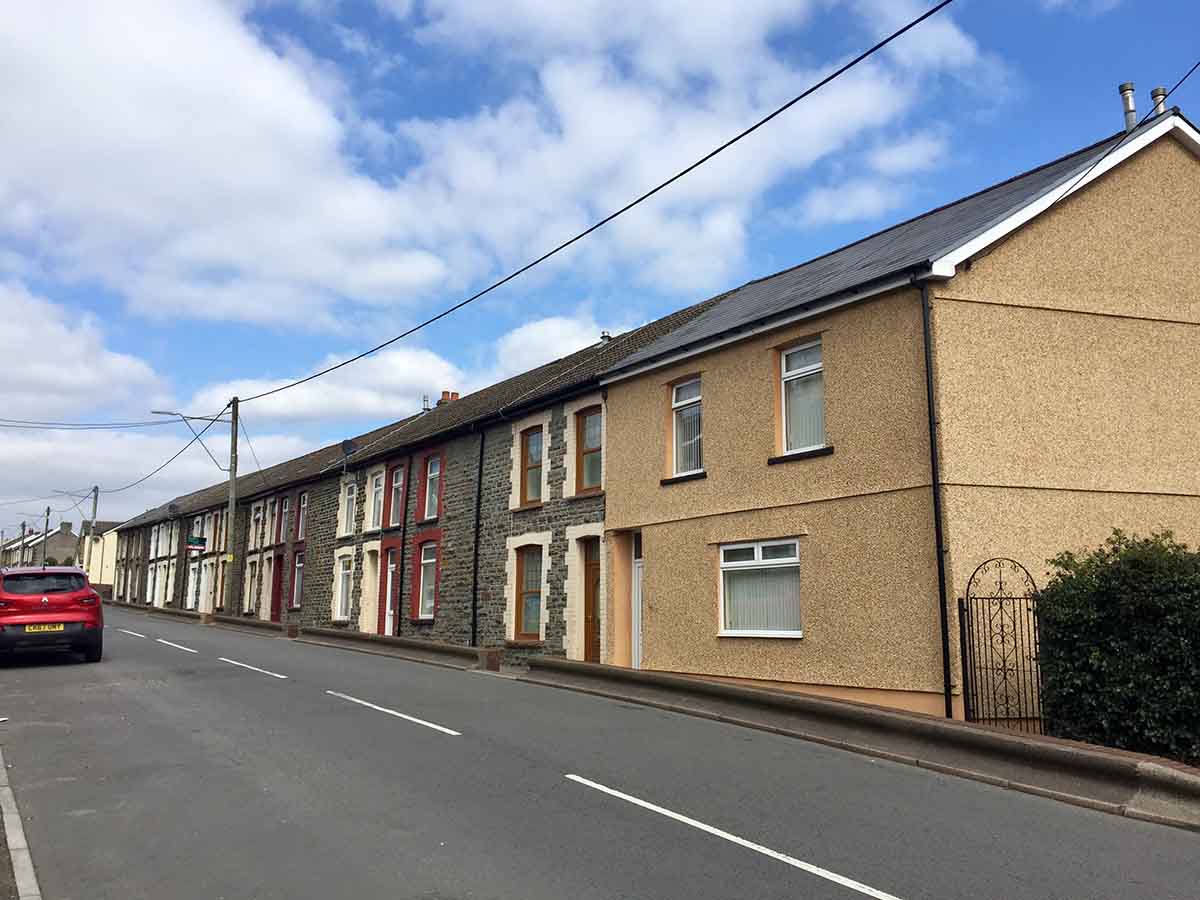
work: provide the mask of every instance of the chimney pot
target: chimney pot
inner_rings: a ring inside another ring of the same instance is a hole
[[[1119,85],[1119,92],[1122,98],[1123,104],[1125,128],[1126,132],[1132,131],[1136,126],[1137,122],[1137,118],[1135,98],[1135,87],[1133,82],[1126,82]]]
[[[1154,112],[1156,116],[1164,114],[1166,111],[1165,103],[1167,95],[1167,89],[1162,86],[1157,86],[1151,90],[1150,94]]]
[[[450,400],[455,401],[459,399],[460,395],[458,391],[451,391],[450,394]]]
[[[611,340],[611,334],[606,330],[602,330],[600,337],[601,342],[606,343]]]

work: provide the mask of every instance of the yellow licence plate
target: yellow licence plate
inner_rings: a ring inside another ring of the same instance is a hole
[[[33,624],[25,626],[25,633],[39,633],[60,632],[64,631],[64,623],[55,623],[53,624]]]

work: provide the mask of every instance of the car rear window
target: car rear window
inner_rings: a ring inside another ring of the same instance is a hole
[[[63,573],[28,573],[5,575],[2,581],[2,589],[9,594],[24,595],[59,593],[82,590],[86,584],[84,578],[81,574]]]

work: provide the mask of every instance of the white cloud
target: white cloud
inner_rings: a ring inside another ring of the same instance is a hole
[[[946,138],[932,134],[917,134],[892,144],[882,144],[868,154],[868,162],[873,170],[883,175],[890,176],[904,175],[932,168],[942,160],[948,148]]]
[[[4,382],[3,415],[7,418],[50,418],[90,408],[110,408],[135,399],[152,404],[168,396],[166,383],[147,363],[133,356],[112,351],[105,346],[105,337],[94,315],[75,313],[33,294],[18,282],[0,282],[0,320],[3,324],[4,360],[0,365]]]
[[[796,225],[813,227],[830,224],[839,224],[866,219],[874,219],[900,206],[904,202],[905,195],[902,189],[890,183],[876,179],[863,178],[832,186],[816,188],[809,192],[785,219]]]
[[[0,167],[0,250],[38,258],[60,278],[96,278],[144,315],[234,320],[331,330],[370,306],[409,306],[462,289],[501,267],[524,262],[691,162],[828,70],[798,64],[771,41],[780,33],[800,34],[823,3],[774,0],[696,5],[679,0],[647,0],[614,15],[604,0],[514,0],[502,14],[471,0],[428,0],[419,12],[408,2],[377,0],[443,53],[493,57],[521,68],[512,95],[483,110],[454,117],[382,122],[360,114],[345,73],[297,43],[244,21],[250,2],[129,0],[118,8],[48,1],[18,5],[0,20],[0,49],[7,77],[0,81],[0,128],[7,137]],[[772,124],[548,267],[580,266],[583,276],[630,275],[652,288],[691,293],[715,288],[739,272],[751,217],[762,194],[781,181],[905,118],[929,73],[943,69],[965,79],[987,63],[986,55],[944,12],[907,39],[906,50],[859,67]],[[342,48],[402,77],[405,65],[387,57],[377,38],[338,25]],[[896,3],[862,0],[855,5],[868,29],[897,18]],[[359,152],[375,161],[407,160],[384,181],[363,174]],[[316,14],[337,15],[337,2],[302,2]]]

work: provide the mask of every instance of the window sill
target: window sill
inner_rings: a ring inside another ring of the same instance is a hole
[[[707,475],[706,469],[701,471],[692,472],[661,479],[659,485],[664,486],[691,481],[706,479]]]
[[[544,641],[540,639],[528,638],[519,638],[515,639],[506,639],[505,644],[505,648],[520,649],[534,649],[544,647]]]
[[[718,637],[745,638],[795,639],[800,639],[804,636],[802,631],[726,631],[718,631]]]
[[[379,526],[374,526],[369,528],[365,528],[361,534],[366,535],[376,534],[382,531],[382,528]]]
[[[775,465],[830,455],[834,452],[834,448],[831,444],[826,446],[804,450],[796,451],[769,458],[767,461],[768,465]]]
[[[435,616],[410,616],[410,622],[414,624],[432,624],[435,620]]]
[[[343,626],[347,626],[351,623],[349,618],[338,618],[334,617],[336,618],[331,618],[331,625],[335,627]]]
[[[564,496],[563,500],[581,500],[598,497],[602,497],[606,494],[602,488],[593,488],[577,491],[569,496]]]
[[[417,525],[426,525],[434,523],[438,521],[438,516],[434,515],[436,516],[422,518],[417,520]]]
[[[525,503],[512,508],[512,511],[516,512],[536,510],[543,507],[543,501],[537,501],[535,502]]]

